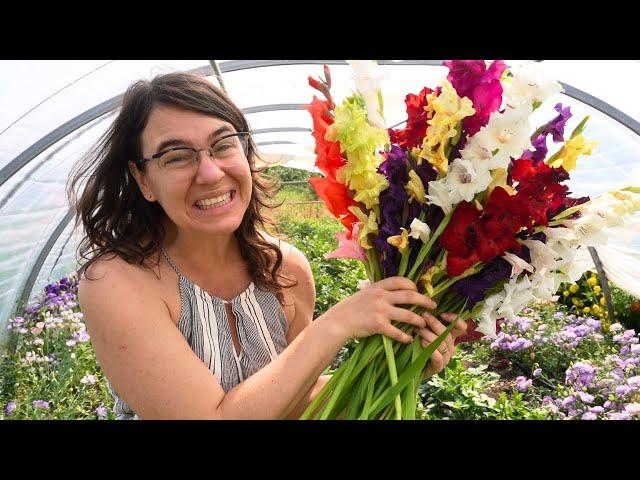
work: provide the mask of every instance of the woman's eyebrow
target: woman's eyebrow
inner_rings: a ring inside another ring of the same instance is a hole
[[[190,143],[185,140],[181,139],[169,139],[164,141],[157,147],[156,151],[160,152],[168,148],[180,145],[186,145]],[[233,129],[226,125],[224,125],[211,132],[207,138],[209,140],[210,140],[225,133],[233,133]]]

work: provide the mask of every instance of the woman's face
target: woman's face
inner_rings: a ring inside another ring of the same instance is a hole
[[[163,159],[147,161],[145,172],[134,174],[144,196],[152,195],[152,199],[159,202],[170,219],[181,229],[217,234],[229,234],[235,231],[240,225],[251,198],[252,182],[248,161],[242,149],[235,149],[227,141],[238,142],[239,137],[229,137],[218,144],[225,153],[211,157],[207,151],[199,152],[199,161],[186,176],[184,170],[180,172],[161,166]],[[142,151],[144,159],[171,148],[189,147],[197,150],[207,148],[226,135],[236,132],[235,128],[228,122],[203,114],[168,106],[158,105],[152,109],[146,126],[142,134]]]

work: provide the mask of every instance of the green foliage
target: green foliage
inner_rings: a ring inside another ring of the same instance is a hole
[[[633,328],[640,331],[640,300],[627,293],[615,285],[610,283],[611,294],[615,312],[616,320],[628,328]]]
[[[320,176],[316,173],[312,173],[305,170],[280,166],[275,166],[273,167],[269,167],[264,170],[264,174],[271,176],[278,177],[282,182],[299,181],[305,181],[311,177]]]
[[[449,419],[466,420],[489,419],[533,419],[544,418],[546,414],[543,410],[528,403],[520,392],[512,392],[509,386],[507,391],[495,393],[496,388],[500,388],[501,378],[498,373],[487,371],[487,365],[477,364],[474,356],[460,350],[443,372],[428,379],[421,384],[419,394],[422,403],[421,414],[422,419]]]
[[[70,302],[64,307],[42,306],[38,311],[10,320],[11,330],[10,350],[2,357],[2,367],[0,371],[0,418],[21,419],[85,419],[114,418],[111,408],[113,400],[86,333],[79,307],[76,302]],[[5,409],[10,402],[16,407],[13,411],[7,413]],[[38,401],[47,402],[46,408],[38,408]],[[104,415],[98,415],[98,407],[104,408]],[[15,319],[23,322],[16,324]]]
[[[314,312],[314,318],[321,315],[329,308],[341,300],[357,291],[357,281],[366,279],[363,263],[354,260],[334,259],[323,258],[325,254],[336,249],[338,244],[335,234],[342,231],[343,227],[339,222],[313,219],[307,220],[289,220],[280,222],[280,232],[286,239],[304,253],[310,263],[316,285],[316,304]]]

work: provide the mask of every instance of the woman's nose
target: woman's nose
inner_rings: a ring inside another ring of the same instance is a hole
[[[215,158],[214,159],[206,149],[199,152],[200,157],[196,174],[196,179],[204,183],[210,183],[218,180],[225,176],[225,172],[220,167]]]

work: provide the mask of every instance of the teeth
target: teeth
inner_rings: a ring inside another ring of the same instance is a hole
[[[225,194],[218,197],[210,198],[212,199],[207,199],[196,202],[196,205],[201,208],[205,208],[216,207],[221,206],[229,202],[231,198],[231,191]]]

